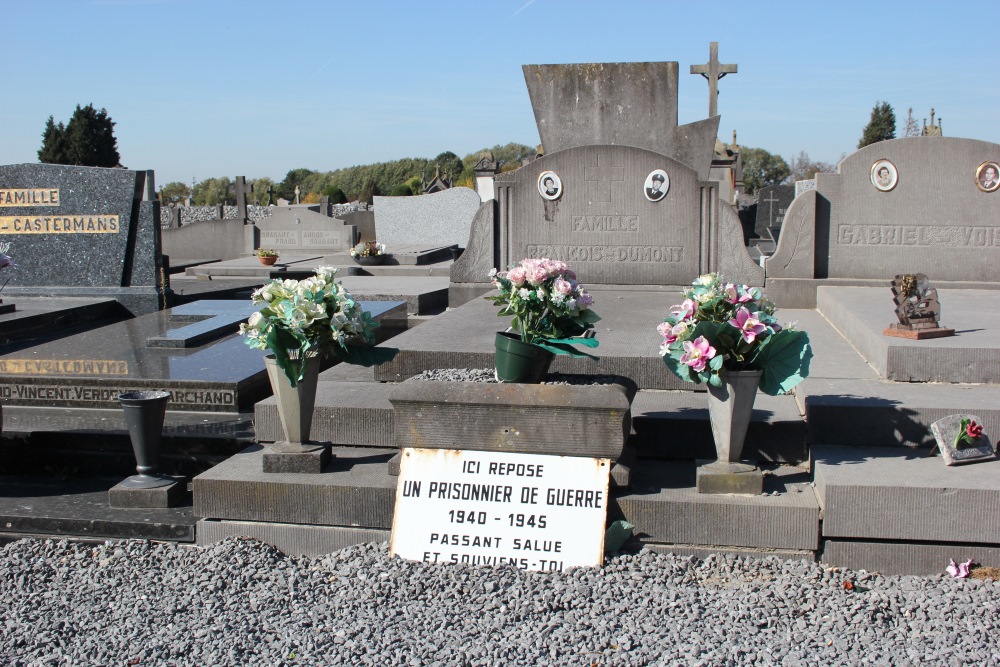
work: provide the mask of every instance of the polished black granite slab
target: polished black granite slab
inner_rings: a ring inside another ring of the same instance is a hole
[[[0,397],[4,404],[41,407],[118,408],[117,396],[125,390],[163,390],[172,393],[167,409],[219,412],[238,412],[252,409],[253,404],[271,394],[262,357],[264,352],[247,347],[242,337],[232,332],[252,310],[248,303],[235,301],[201,301],[178,308],[179,321],[173,319],[173,308],[80,333],[71,337],[0,355]],[[378,319],[405,318],[405,304],[398,302],[364,302],[362,306]],[[196,336],[200,339],[194,347],[151,347],[147,341],[171,338],[182,341]],[[206,318],[192,323],[192,318]]]

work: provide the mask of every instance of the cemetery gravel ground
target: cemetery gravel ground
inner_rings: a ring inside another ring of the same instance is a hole
[[[26,539],[0,547],[0,663],[13,666],[124,665],[220,666],[235,665],[861,665],[1000,665],[1000,583],[939,577],[892,577],[826,569],[812,562],[713,556],[703,560],[644,552],[609,558],[604,568],[580,568],[561,574],[528,573],[512,569],[414,563],[388,557],[387,545],[362,545],[321,557],[289,557],[267,545],[247,539],[230,539],[207,548],[133,541],[88,544]]]

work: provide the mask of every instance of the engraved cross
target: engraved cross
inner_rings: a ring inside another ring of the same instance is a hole
[[[717,103],[718,99],[718,80],[730,73],[737,73],[737,64],[720,64],[718,57],[718,42],[710,42],[710,58],[708,63],[701,65],[691,65],[690,74],[701,74],[709,81],[709,118],[718,115]]]
[[[770,199],[765,199],[762,201],[769,203],[768,225],[772,227],[775,223],[774,210],[774,203],[780,201],[773,192],[769,192]]]
[[[596,165],[585,165],[585,182],[592,185],[591,189],[597,202],[611,203],[611,183],[615,181],[624,182],[624,168],[620,166],[607,165],[609,159],[606,155],[598,154]]]

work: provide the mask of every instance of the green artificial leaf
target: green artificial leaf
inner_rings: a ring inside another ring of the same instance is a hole
[[[337,355],[340,359],[346,363],[367,367],[376,366],[392,360],[398,354],[399,350],[395,348],[381,347],[375,347],[356,345],[349,345],[346,351],[342,350]]]
[[[787,329],[771,336],[754,359],[754,365],[763,370],[760,389],[771,396],[787,393],[808,376],[810,360],[813,356],[807,332]]]
[[[574,319],[578,319],[586,324],[594,324],[599,321],[601,321],[601,317],[597,315],[594,311],[589,309],[580,312],[580,314]]]
[[[266,336],[267,345],[275,357],[277,364],[285,374],[293,388],[304,378],[304,365],[300,362],[305,356],[309,346],[308,340],[280,327],[273,326],[268,329]],[[289,357],[290,350],[298,350],[299,354],[297,359]]]
[[[689,366],[680,362],[678,359],[668,354],[663,357],[663,361],[670,371],[674,373],[677,377],[683,381],[701,384],[701,379],[697,374],[692,372]]]
[[[708,365],[710,369],[717,372],[722,368],[724,362],[724,358],[722,354],[714,356],[709,362]]]
[[[594,348],[598,347],[599,343],[595,338],[585,338],[573,337],[575,338],[555,339],[539,339],[533,342],[533,345],[549,351],[555,354],[568,355],[575,358],[589,358],[593,360],[599,360],[599,358],[576,349],[573,345],[579,345],[590,348]]]
[[[721,378],[718,373],[714,373],[709,376],[708,384],[714,387],[721,387],[723,383]]]

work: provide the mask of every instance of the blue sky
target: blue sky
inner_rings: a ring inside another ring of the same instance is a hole
[[[695,2],[527,0],[385,2],[376,0],[259,2],[254,0],[0,0],[3,11],[4,91],[0,156],[1,163],[35,162],[46,118],[67,121],[77,103],[106,108],[113,121],[123,164],[134,169],[155,169],[158,184],[220,176],[281,177],[292,168],[324,170],[404,157],[432,157],[448,149],[462,156],[483,147],[515,141],[535,146],[539,140],[521,70],[521,64],[676,60],[680,64],[679,117],[682,124],[707,116],[707,82],[689,72],[690,65],[707,62],[710,41],[719,41],[720,60],[740,68],[720,82],[721,137],[728,141],[735,128],[741,145],[759,147],[789,158],[804,150],[814,159],[833,163],[854,150],[876,100],[888,100],[902,123],[910,106],[919,123],[936,109],[946,135],[1000,142],[1000,65],[996,55],[1000,2]]]

